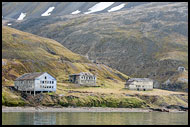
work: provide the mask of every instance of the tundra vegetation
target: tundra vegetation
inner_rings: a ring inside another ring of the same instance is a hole
[[[46,106],[59,106],[104,107],[120,107],[133,108],[160,107],[164,106],[173,105],[177,105],[188,106],[188,97],[187,93],[181,92],[177,92],[155,89],[152,91],[132,91],[124,89],[124,85],[129,76],[122,73],[103,64],[98,64],[90,62],[89,60],[82,56],[74,53],[69,50],[54,40],[41,37],[4,26],[3,25],[2,32],[2,92],[2,105],[11,106],[37,106],[41,105]],[[50,93],[42,93],[35,96],[17,91],[9,86],[14,86],[14,80],[21,75],[30,72],[47,72],[53,76],[57,78],[57,88],[56,92]],[[75,84],[69,83],[68,79],[69,74],[76,73],[81,72],[89,72],[97,76],[97,82],[96,84],[100,87],[88,87],[80,86]]]

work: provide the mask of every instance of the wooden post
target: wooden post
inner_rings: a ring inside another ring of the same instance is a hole
[[[34,91],[34,97],[35,95],[35,89]]]

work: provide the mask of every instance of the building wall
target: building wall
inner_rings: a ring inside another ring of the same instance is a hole
[[[76,78],[75,75],[70,75],[72,76],[69,76],[70,81],[73,83],[79,84],[82,85],[92,86],[96,85],[96,77],[95,76],[87,75],[79,75],[81,76],[77,75],[76,74]]]
[[[14,82],[15,88],[21,91],[34,91],[34,88],[35,84],[34,86],[35,81],[33,80],[24,80],[22,81],[16,81]]]
[[[92,86],[96,85],[96,77],[95,76],[81,75],[79,79],[79,83],[82,85],[92,85]]]
[[[149,81],[150,82],[141,82],[133,81],[130,85],[129,83],[128,89],[133,90],[152,90],[153,88],[153,82]]]
[[[57,88],[56,83],[57,85],[56,79],[52,77],[52,76],[47,73],[44,73],[44,74],[40,76],[34,80],[30,80],[16,81],[14,82],[16,90],[18,87],[18,90],[23,91],[56,91],[56,86]],[[45,78],[46,76],[46,80]]]
[[[56,91],[56,89],[57,85],[55,84],[57,84],[56,79],[52,77],[52,76],[47,73],[44,73],[44,74],[37,78],[36,77],[35,84],[35,91]]]
[[[70,82],[77,84],[79,83],[79,75],[70,75],[69,78]]]

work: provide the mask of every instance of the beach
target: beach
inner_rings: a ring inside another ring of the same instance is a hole
[[[146,108],[116,108],[100,107],[42,107],[44,106],[36,107],[12,107],[2,106],[2,112],[150,112],[154,111],[148,108],[144,109]],[[169,112],[183,112],[185,111],[180,111],[176,109],[170,109]]]

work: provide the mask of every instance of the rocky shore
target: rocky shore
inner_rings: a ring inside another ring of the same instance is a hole
[[[110,108],[104,107],[106,108],[100,107],[42,107],[44,106],[36,107],[12,107],[2,106],[2,112],[151,112],[155,111],[164,112],[184,112],[184,111],[176,109],[158,109],[158,110],[151,108]]]

